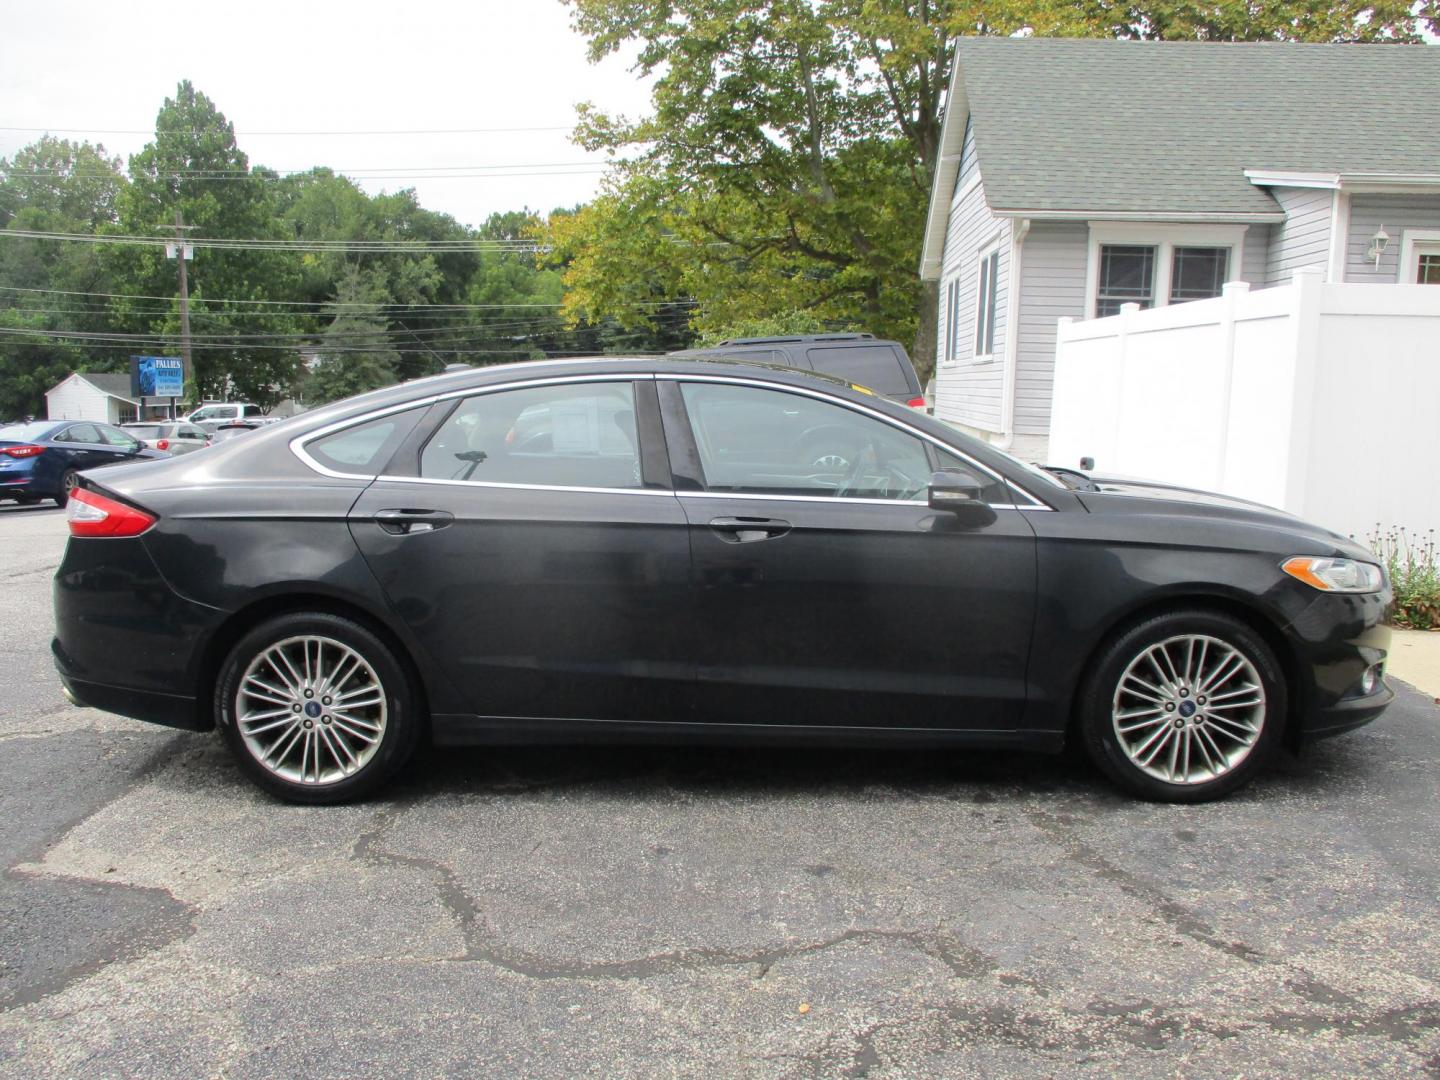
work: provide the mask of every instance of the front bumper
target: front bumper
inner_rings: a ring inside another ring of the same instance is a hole
[[[1376,594],[1320,596],[1287,628],[1308,678],[1303,681],[1293,734],[1298,743],[1349,732],[1376,719],[1396,697],[1381,677],[1367,694],[1361,682],[1369,669],[1383,669],[1390,648],[1391,630],[1382,622],[1391,601],[1389,590]]]

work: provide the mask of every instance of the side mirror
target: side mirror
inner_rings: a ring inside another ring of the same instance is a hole
[[[984,486],[980,480],[970,472],[959,469],[933,472],[928,494],[928,505],[932,510],[952,512],[961,524],[978,526],[989,524],[996,519],[995,511],[983,500]]]

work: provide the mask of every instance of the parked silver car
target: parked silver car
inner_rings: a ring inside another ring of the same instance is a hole
[[[122,425],[124,430],[150,448],[167,451],[173,455],[186,454],[209,446],[211,439],[210,434],[199,426],[182,421],[158,421],[154,422],[133,422]]]

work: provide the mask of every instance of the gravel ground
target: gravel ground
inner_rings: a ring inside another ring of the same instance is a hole
[[[1072,760],[994,754],[677,750],[453,751],[418,762],[381,801],[335,809],[293,808],[267,799],[238,777],[215,737],[176,733],[66,705],[49,663],[49,579],[65,536],[57,510],[0,507],[0,662],[6,675],[0,710],[0,1073],[8,1077],[603,1076],[1389,1076],[1440,1072],[1440,811],[1436,797],[1440,708],[1407,688],[1378,724],[1309,750],[1225,803],[1187,809],[1130,802]]]

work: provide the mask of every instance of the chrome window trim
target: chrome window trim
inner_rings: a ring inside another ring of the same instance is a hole
[[[302,463],[321,475],[338,479],[377,481],[379,474],[337,472],[319,463],[306,450],[308,443],[357,425],[415,408],[428,407],[438,402],[530,387],[584,382],[649,381],[703,382],[758,387],[807,396],[864,414],[949,452],[996,481],[1005,483],[1034,501],[1036,505],[990,504],[993,510],[1052,511],[1052,507],[1023,486],[1000,475],[939,438],[865,406],[801,387],[752,378],[647,372],[610,372],[601,374],[558,375],[469,388],[430,395],[339,420],[290,439],[289,448]],[[388,475],[385,479],[393,482],[489,488],[584,493],[794,501],[900,506],[928,505],[928,500],[897,500],[801,495],[779,495],[726,492],[698,492],[648,488],[623,489],[511,483]]]
[[[538,491],[558,491],[574,493],[587,493],[620,495],[673,496],[677,494],[673,489],[643,488],[612,488],[563,485],[529,484],[404,476],[383,476],[375,478],[390,483],[409,483],[427,485],[436,485]]]
[[[348,473],[332,470],[316,461],[306,450],[308,443],[342,430],[414,408],[427,407],[438,402],[513,389],[520,389],[544,385],[584,382],[601,382],[655,380],[655,373],[617,373],[586,375],[554,376],[498,384],[493,386],[477,387],[431,395],[337,421],[311,432],[302,434],[290,440],[289,448],[306,466],[323,475],[334,478],[375,481],[379,474]],[[497,485],[492,482],[429,480],[425,478],[393,477],[389,479],[422,480],[426,482],[463,483],[485,486],[527,486],[523,485]],[[550,485],[533,485],[539,489],[561,490]],[[632,489],[577,489],[576,490],[617,490],[628,491]]]
[[[941,439],[860,403],[848,401],[806,388],[760,380],[721,376],[682,374],[665,374],[664,378],[677,382],[700,382],[752,386],[798,394],[856,411],[945,450],[958,457],[995,481],[1011,486],[1036,503],[1035,509],[1054,509],[1027,488],[1002,476]],[[893,500],[862,500],[868,502],[893,502]],[[1005,504],[1007,508],[1026,508],[1011,504]],[[1001,505],[991,504],[993,508],[1000,509]]]

